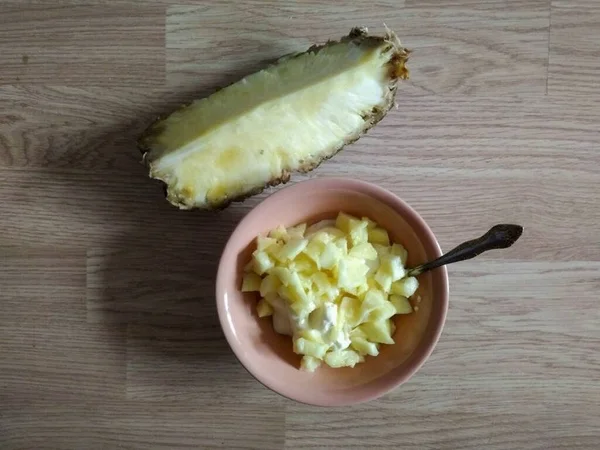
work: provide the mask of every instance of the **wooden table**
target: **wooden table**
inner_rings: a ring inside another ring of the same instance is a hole
[[[352,448],[463,449],[598,449],[600,442],[600,4],[598,0],[426,0],[358,2],[346,0],[323,6],[311,1],[233,2],[90,0],[3,0],[0,6],[0,449],[14,449]],[[408,383],[378,401],[355,407],[321,409],[287,401],[258,384],[236,361],[223,338],[216,317],[213,287],[217,261],[226,239],[240,218],[266,194],[218,213],[180,212],[166,203],[158,185],[148,180],[133,141],[154,117],[259,68],[265,61],[348,32],[353,25],[369,25],[372,32],[382,32],[384,21],[412,51],[410,81],[401,85],[397,108],[366,137],[308,176],[345,175],[381,184],[403,197],[425,217],[446,250],[502,221],[524,224],[525,234],[514,249],[487,254],[474,261],[451,266],[451,306],[442,339],[428,362]]]

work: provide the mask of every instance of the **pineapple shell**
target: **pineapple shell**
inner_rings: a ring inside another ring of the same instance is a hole
[[[402,47],[396,35],[389,30],[385,36],[369,36],[365,28],[354,28],[346,38],[311,47],[305,52],[283,57],[273,64],[203,99],[197,100],[154,122],[141,136],[138,143],[151,178],[160,180],[165,184],[167,201],[182,209],[219,209],[263,191],[267,187],[287,182],[293,172],[309,172],[334,155],[346,145],[355,141],[383,118],[394,104],[398,79],[408,79],[407,62],[409,51]]]

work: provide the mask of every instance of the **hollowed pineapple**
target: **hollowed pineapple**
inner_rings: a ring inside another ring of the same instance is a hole
[[[292,172],[308,172],[335,154],[345,145],[354,141],[385,116],[393,104],[398,80],[408,78],[408,71],[404,65],[409,55],[393,32],[389,32],[384,36],[367,36],[366,29],[356,28],[345,38],[310,48],[304,53],[281,59],[276,63],[237,82],[203,99],[195,101],[150,126],[138,141],[151,176],[165,183],[168,201],[182,209],[202,208],[207,209],[221,208],[233,201],[241,200],[270,186],[288,181]]]

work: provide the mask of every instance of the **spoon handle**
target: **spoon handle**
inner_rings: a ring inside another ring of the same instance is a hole
[[[473,258],[478,255],[484,252],[492,249],[507,248],[514,244],[521,235],[523,231],[523,227],[518,225],[506,224],[501,224],[493,226],[489,231],[479,238],[462,243],[439,258],[416,267],[407,271],[407,276],[415,276],[438,267],[449,264]]]

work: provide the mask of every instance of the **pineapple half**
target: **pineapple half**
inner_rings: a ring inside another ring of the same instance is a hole
[[[291,172],[308,172],[358,138],[385,116],[393,104],[398,80],[409,78],[405,64],[409,53],[391,30],[384,36],[369,36],[365,28],[353,28],[349,35],[340,40],[309,48],[306,52],[281,58],[276,63],[202,99],[194,101],[153,124],[144,133],[138,142],[151,177],[165,182],[168,201],[182,209],[217,209],[260,192],[266,187],[288,182]]]

